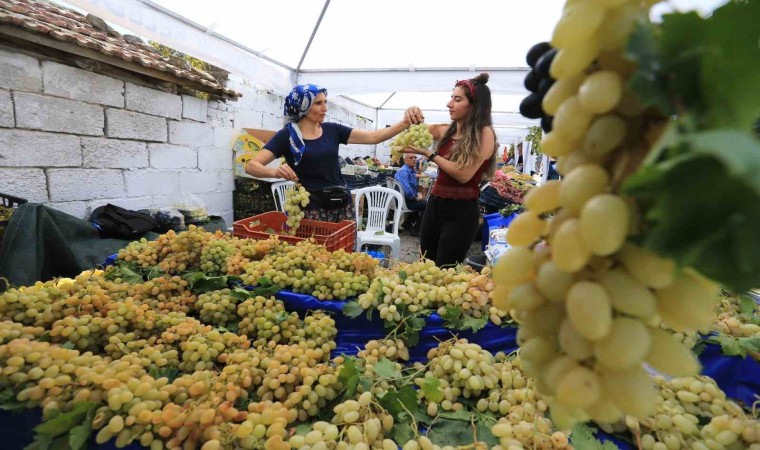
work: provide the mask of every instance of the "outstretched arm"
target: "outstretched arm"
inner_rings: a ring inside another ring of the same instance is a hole
[[[424,120],[424,116],[418,107],[410,107],[405,111],[403,120],[389,127],[373,130],[363,130],[353,129],[348,140],[348,144],[377,144],[387,140],[395,136],[407,128],[412,124],[420,123]]]

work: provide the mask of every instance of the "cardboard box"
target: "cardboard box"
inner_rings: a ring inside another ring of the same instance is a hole
[[[262,150],[264,145],[277,132],[268,130],[244,128],[234,142],[232,147],[234,160],[234,175],[239,177],[256,178],[245,173],[244,167],[248,160],[252,159]],[[275,159],[266,167],[278,167],[281,163],[281,159]],[[262,178],[263,180],[276,181],[279,179]]]

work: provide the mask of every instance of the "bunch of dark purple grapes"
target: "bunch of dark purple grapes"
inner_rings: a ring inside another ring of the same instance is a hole
[[[541,42],[531,47],[526,56],[526,61],[532,70],[526,75],[524,82],[524,87],[532,93],[524,98],[520,105],[520,113],[527,118],[536,119],[541,119],[541,127],[545,133],[552,130],[552,116],[545,114],[542,108],[542,102],[545,94],[551,87],[555,81],[550,75],[550,67],[553,60],[557,53],[557,49],[551,47],[548,42]]]

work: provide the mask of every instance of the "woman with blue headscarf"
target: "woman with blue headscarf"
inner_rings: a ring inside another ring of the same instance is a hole
[[[247,163],[245,169],[246,173],[259,178],[282,178],[301,183],[310,194],[310,201],[304,213],[306,219],[333,222],[355,219],[351,197],[341,174],[339,160],[339,144],[375,144],[388,140],[413,124],[423,120],[422,112],[416,106],[405,111],[404,120],[389,127],[370,131],[354,129],[343,125],[324,121],[327,111],[327,90],[313,84],[297,85],[285,99],[284,113],[291,121],[265,144],[261,152]],[[286,163],[275,168],[265,167],[273,160],[284,156]]]

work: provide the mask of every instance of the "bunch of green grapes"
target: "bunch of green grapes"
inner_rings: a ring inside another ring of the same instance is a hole
[[[82,351],[87,350],[97,352],[100,347],[104,344],[105,332],[102,325],[106,319],[98,316],[94,317],[88,314],[84,314],[80,316],[67,316],[53,323],[50,332],[52,342],[60,344],[66,342],[70,342],[76,348]]]
[[[381,340],[371,340],[366,343],[364,348],[357,353],[357,357],[364,359],[369,364],[373,365],[383,357],[391,361],[397,362],[399,361],[403,362],[409,360],[409,351],[402,339],[383,339]]]
[[[196,297],[190,289],[189,282],[178,275],[163,275],[144,282],[132,285],[129,291],[129,296],[134,300],[148,306],[150,310],[163,313],[177,312],[188,313],[192,310],[193,306],[196,301]]]
[[[751,444],[760,442],[760,430],[757,419],[748,418],[740,406],[726,398],[725,394],[710,377],[704,376],[675,378],[667,379],[661,376],[654,377],[657,393],[655,412],[652,416],[640,419],[629,416],[621,424],[625,426],[601,424],[604,429],[610,431],[620,428],[628,428],[633,432],[640,435],[642,448],[648,450],[676,448],[701,449],[716,448],[752,448]],[[705,419],[710,419],[713,426],[705,425]]]
[[[391,158],[394,163],[400,161],[402,153],[407,147],[412,146],[419,148],[427,148],[432,144],[433,138],[428,128],[423,122],[419,124],[411,125],[408,129],[401,132],[395,137],[391,144]]]
[[[202,247],[200,258],[200,269],[208,275],[215,276],[228,274],[227,260],[236,253],[236,249],[233,243],[226,238],[219,238],[211,241]]]
[[[200,227],[194,225],[190,225],[187,230],[178,233],[167,247],[162,248],[158,265],[161,270],[170,273],[177,273],[193,269],[199,269],[200,260],[203,249],[208,243],[221,238],[229,238],[229,233],[226,234],[218,230],[214,233],[209,232]]]
[[[343,386],[338,379],[338,370],[335,365],[329,363],[329,352],[325,352],[320,348],[311,348],[303,342],[297,344],[279,345],[258,357],[260,362],[259,366],[264,372],[256,390],[256,397],[264,401],[278,401],[290,409],[294,409],[300,421],[318,414],[322,407],[337,396]]]
[[[271,346],[300,339],[304,336],[304,332],[298,314],[294,312],[287,312],[283,302],[272,297],[268,298],[258,296],[253,298],[249,298],[238,304],[237,314],[240,319],[238,326],[239,333],[247,335],[253,342],[255,346]]]
[[[288,450],[292,447],[287,443],[288,435],[288,425],[297,420],[293,410],[277,403],[267,402],[259,402],[249,409],[247,417],[231,435],[235,440],[236,446],[245,449],[256,449],[263,448],[275,450]]]
[[[479,345],[469,342],[465,339],[460,339],[443,342],[428,352],[429,365],[424,377],[438,378],[444,398],[439,405],[446,411],[456,411],[463,408],[463,404],[458,400],[462,397],[469,398],[477,398],[498,386],[499,382],[499,374],[496,370],[493,355],[482,349]]]
[[[227,288],[208,292],[199,295],[197,300],[194,305],[194,309],[199,313],[199,318],[203,323],[226,328],[230,324],[237,321],[237,300],[235,296],[231,295],[231,290]]]
[[[299,340],[303,339],[305,344],[314,348],[320,347],[327,354],[335,348],[335,337],[338,331],[336,327],[335,322],[331,315],[323,311],[314,311],[304,317],[302,326],[303,332],[303,337],[299,336]]]
[[[536,379],[537,389],[551,397],[551,408],[554,421],[563,427],[581,421],[616,422],[626,414],[643,419],[654,412],[656,392],[643,363],[674,377],[698,374],[700,364],[688,348],[659,327],[662,321],[678,332],[706,332],[713,320],[719,286],[691,269],[676,270],[676,263],[626,241],[638,233],[636,205],[619,194],[621,179],[628,174],[622,168],[650,147],[650,135],[669,120],[665,117],[646,116],[629,86],[632,66],[624,58],[625,47],[638,19],[648,17],[648,2],[568,2],[552,37],[552,46],[558,49],[550,62],[549,74],[556,80],[542,99],[543,112],[553,117],[552,130],[541,138],[541,151],[558,159],[558,170],[564,178],[539,185],[527,194],[522,205],[527,209],[510,224],[506,239],[511,247],[498,261],[492,274],[497,285],[492,296],[496,307],[509,311],[521,325],[518,335],[521,357],[526,374]]]
[[[54,281],[44,282],[38,282],[31,286],[10,289],[0,295],[0,318],[29,326],[42,327],[48,328],[54,322],[64,316],[60,311],[60,300],[67,297],[67,292],[56,287]],[[59,305],[56,309],[53,305]]]
[[[285,190],[285,197],[283,207],[284,210],[287,215],[286,225],[288,234],[295,235],[304,216],[303,209],[309,204],[309,192],[300,184],[289,187]]]
[[[42,327],[27,326],[19,323],[8,320],[0,321],[0,345],[11,341],[18,338],[24,338],[34,340],[45,334],[45,329]]]
[[[231,352],[235,349],[246,349],[251,345],[246,336],[239,336],[230,332],[222,332],[215,330],[211,330],[205,333],[189,336],[187,340],[183,341],[180,345],[181,353],[181,360],[178,367],[180,370],[187,373],[213,369],[219,363],[226,358],[225,353]]]
[[[371,392],[364,392],[355,399],[346,400],[332,408],[335,414],[331,423],[320,421],[314,424],[312,430],[304,435],[296,435],[290,438],[291,448],[298,449],[321,447],[334,449],[345,448],[378,448],[382,449],[399,448],[393,441],[384,437],[392,430],[394,423],[393,418],[384,410],[376,405]]]

